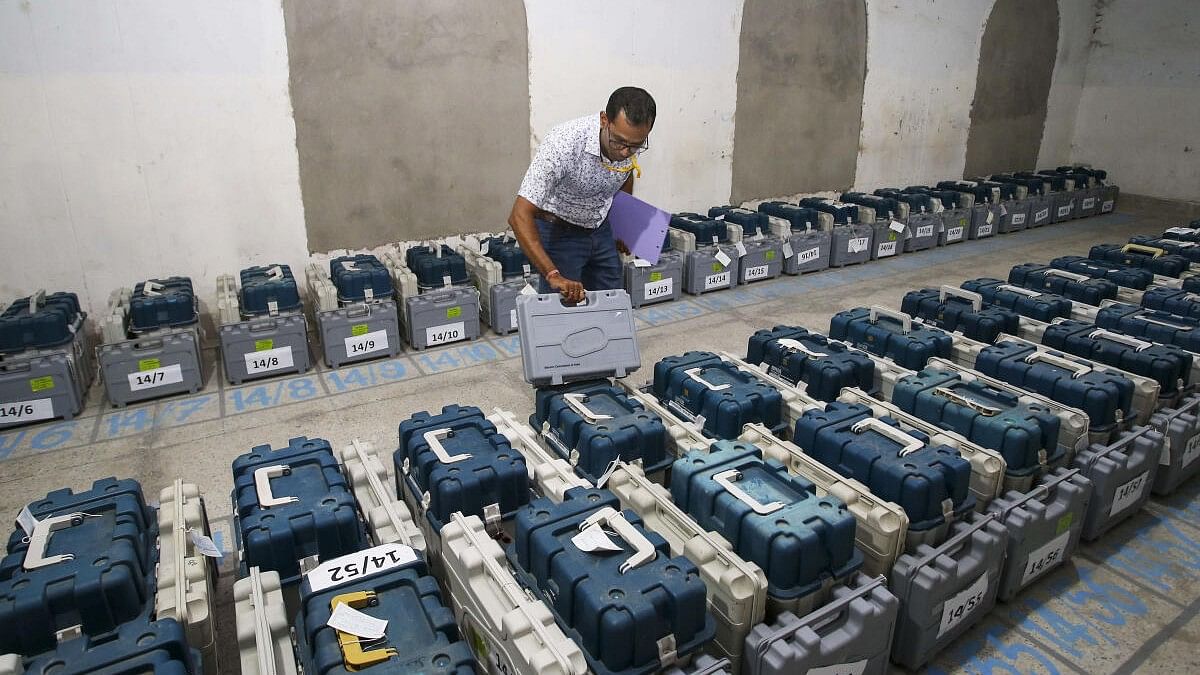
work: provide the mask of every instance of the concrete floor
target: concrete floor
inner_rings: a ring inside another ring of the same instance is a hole
[[[95,478],[113,475],[138,479],[150,493],[180,476],[201,486],[219,545],[230,549],[230,462],[259,443],[279,445],[296,436],[322,437],[337,445],[356,437],[384,448],[395,448],[397,423],[414,412],[456,403],[511,409],[523,417],[532,410],[532,391],[522,380],[517,338],[490,336],[475,342],[334,371],[322,367],[304,376],[277,379],[235,388],[223,382],[212,352],[204,392],[117,410],[104,406],[96,385],[84,416],[72,421],[41,425],[0,433],[0,513],[16,513],[25,503],[61,486],[83,489]],[[1092,675],[1114,672],[1200,672],[1200,618],[1200,482],[1194,481],[1168,499],[1153,499],[1149,507],[1093,545],[1083,546],[1072,564],[1060,569],[1008,605],[999,605],[987,620],[940,655],[930,672],[1077,672]],[[744,353],[747,337],[756,329],[784,323],[826,331],[830,315],[848,307],[876,304],[898,307],[903,291],[984,276],[1005,277],[1012,264],[1068,254],[1086,255],[1091,243],[1124,241],[1133,233],[1160,233],[1165,227],[1182,224],[1173,213],[1154,208],[1087,219],[808,276],[784,279],[638,310],[643,369],[631,377],[647,380],[653,363],[665,356],[699,348]],[[236,673],[230,587],[234,577],[233,556],[226,556],[219,595],[224,671]]]

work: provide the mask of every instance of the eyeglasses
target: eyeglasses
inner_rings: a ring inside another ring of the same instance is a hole
[[[611,127],[605,127],[607,145],[616,150],[626,150],[633,154],[640,154],[649,149],[649,142],[648,138],[640,144],[631,144],[614,138],[611,133]]]

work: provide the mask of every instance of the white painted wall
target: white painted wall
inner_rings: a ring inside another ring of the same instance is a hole
[[[1058,0],[1059,30],[1057,53],[1047,105],[1047,114],[1038,159],[1038,168],[1054,167],[1069,163],[1071,159],[1071,145],[1082,94],[1096,12],[1095,0]]]
[[[983,28],[994,0],[867,0],[867,65],[856,189],[869,190],[883,186],[922,184],[962,176]]]
[[[669,211],[697,210],[729,198],[731,189],[733,136],[742,6],[741,0],[666,0],[650,3],[633,0],[610,0],[600,3],[560,2],[556,0],[525,0],[528,26],[532,152],[544,134],[560,122],[587,114],[599,114],[613,90],[624,85],[640,86],[650,92],[657,104],[657,120],[651,136],[651,149],[639,159],[644,172],[634,194]]]
[[[203,297],[214,295],[216,275],[271,260],[300,265],[307,259],[294,126],[288,90],[288,65],[282,11],[279,0],[75,0],[71,2],[0,2],[0,229],[3,233],[0,298],[11,299],[44,285],[50,290],[76,290],[90,311],[101,311],[111,290],[154,275],[190,274]]]
[[[1165,198],[1200,201],[1200,3],[1193,0],[1157,0],[1151,4],[1140,0],[1110,0],[1102,6],[1089,59],[1072,140],[1072,159],[1108,169],[1112,180],[1126,192]]]

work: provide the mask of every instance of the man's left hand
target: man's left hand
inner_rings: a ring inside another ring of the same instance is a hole
[[[620,239],[616,239],[615,242],[616,248],[618,252],[625,255],[629,255],[631,253],[624,241]]]

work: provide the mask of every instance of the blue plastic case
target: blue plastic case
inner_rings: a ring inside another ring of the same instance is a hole
[[[1008,279],[1010,284],[1033,290],[1046,291],[1062,296],[1070,300],[1097,306],[1104,300],[1117,298],[1118,285],[1111,280],[1100,278],[1091,278],[1083,280],[1074,279],[1055,274],[1050,266],[1034,263],[1023,263],[1011,268]]]
[[[1069,299],[1053,293],[1029,290],[1025,292],[1014,290],[1013,285],[1001,280],[984,277],[963,282],[960,287],[968,291],[979,293],[986,303],[1011,310],[1022,316],[1045,322],[1051,322],[1058,318],[1068,318],[1071,314],[1073,303]]]
[[[924,367],[930,357],[950,358],[953,344],[951,336],[937,328],[925,325],[913,325],[906,331],[902,322],[891,316],[879,315],[875,321],[871,321],[871,310],[863,306],[837,313],[830,320],[830,337],[848,342],[870,353],[889,358],[902,367],[915,370]]]
[[[831,401],[837,399],[843,387],[856,387],[869,392],[874,389],[875,362],[865,354],[849,349],[844,345],[800,327],[777,326],[772,329],[761,329],[748,338],[747,361],[754,364],[766,364],[769,373],[794,384],[803,382],[809,395],[820,400]]]
[[[73,340],[78,328],[76,324],[82,315],[76,294],[60,292],[46,295],[34,313],[30,313],[30,297],[21,298],[11,303],[0,316],[0,354],[21,352],[27,349],[51,348],[67,344]]]
[[[977,312],[970,301],[954,295],[941,300],[941,290],[928,288],[911,291],[903,296],[901,310],[906,313],[933,322],[942,329],[953,332],[962,332],[967,338],[988,343],[994,342],[1001,333],[1017,334],[1019,327],[1019,315],[1012,310],[984,304]]]
[[[757,422],[775,431],[782,431],[785,427],[782,396],[777,389],[740,370],[709,352],[696,351],[665,358],[654,365],[653,393],[670,408],[680,412],[685,417],[704,416],[704,434],[716,439],[733,439],[739,437],[746,423]]]
[[[243,315],[250,316],[264,315],[270,312],[269,303],[274,302],[278,312],[291,312],[301,308],[301,302],[297,284],[289,265],[279,264],[252,267],[241,270],[240,275],[241,295],[240,310]]]
[[[130,331],[141,332],[167,327],[175,327],[193,325],[199,319],[191,279],[186,277],[171,277],[163,279],[152,279],[135,285],[130,301]]]
[[[371,290],[371,300],[378,300],[391,298],[395,292],[389,270],[374,255],[360,254],[335,258],[329,262],[332,282],[337,289],[338,300],[342,303],[362,302],[367,299],[367,290]]]

